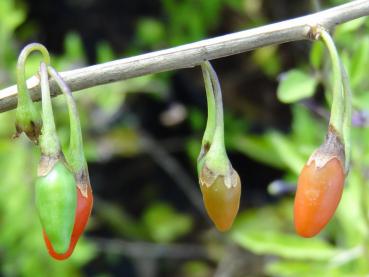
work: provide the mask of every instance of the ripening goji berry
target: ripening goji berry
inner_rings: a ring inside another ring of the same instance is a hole
[[[230,229],[237,214],[239,208],[241,191],[241,183],[238,173],[233,168],[226,153],[224,139],[224,125],[223,112],[222,95],[219,80],[215,71],[209,62],[207,61],[201,65],[205,84],[208,108],[208,116],[200,153],[197,162],[197,168],[200,186],[206,211],[218,230],[223,232]]]
[[[75,212],[75,218],[69,246],[66,251],[62,253],[55,251],[56,250],[50,242],[49,238],[46,232],[44,232],[44,239],[48,249],[49,254],[54,258],[58,260],[64,260],[71,256],[78,241],[85,228],[92,210],[93,202],[93,198],[88,171],[87,163],[84,156],[82,135],[79,117],[76,103],[68,86],[55,69],[50,66],[48,68],[49,74],[53,77],[63,93],[66,97],[70,121],[70,144],[66,156],[67,162],[69,167],[73,173],[76,183],[74,192],[77,196],[77,206]]]
[[[63,253],[68,250],[76,214],[77,198],[76,188],[77,184],[74,175],[66,164],[64,158],[56,131],[52,108],[47,70],[46,64],[41,62],[40,69],[40,78],[42,97],[42,119],[43,121],[42,134],[40,138],[41,157],[38,169],[38,176],[35,186],[35,197],[38,214],[43,228],[49,239],[50,243],[57,253]]]
[[[241,188],[240,180],[237,172],[237,181],[235,185],[231,187],[227,187],[224,182],[224,177],[219,177],[215,180],[213,184],[209,186],[202,184],[200,186],[203,197],[203,200],[208,214],[218,230],[224,232],[230,229],[236,216],[238,212],[240,202]]]
[[[77,189],[77,196],[78,194],[77,202],[77,206],[74,225],[71,237],[69,246],[67,251],[63,253],[57,253],[54,249],[48,237],[44,231],[43,233],[44,239],[49,253],[52,257],[58,260],[63,260],[69,258],[73,252],[75,247],[87,224],[92,209],[93,203],[93,197],[91,187],[88,187],[88,197],[83,197],[79,189]]]
[[[343,190],[345,177],[344,170],[341,162],[336,158],[332,158],[323,166],[321,168],[317,167],[314,160],[309,164],[305,165],[298,180],[297,192],[296,193],[294,205],[294,223],[296,231],[300,236],[306,237],[310,237],[314,236],[320,232],[333,216],[341,198]]]

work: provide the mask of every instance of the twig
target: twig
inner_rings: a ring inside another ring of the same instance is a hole
[[[208,219],[203,206],[202,202],[202,198],[200,193],[198,189],[196,189],[195,183],[197,184],[183,169],[176,159],[172,157],[166,152],[164,148],[146,133],[141,130],[141,143],[146,152],[151,156],[156,163],[174,180],[179,187],[185,194],[193,205],[204,218]]]
[[[361,245],[355,247],[341,251],[330,260],[329,265],[331,267],[338,267],[348,263],[352,261],[361,257],[363,257],[362,256],[364,252],[364,247]]]
[[[360,17],[369,15],[369,0],[356,0],[330,9],[305,16],[226,35],[163,50],[95,65],[74,70],[63,72],[60,74],[73,91],[78,91],[83,89],[117,81],[145,75],[155,73],[191,67],[198,65],[205,60],[210,60],[237,54],[268,45],[277,44],[293,41],[309,39],[311,26],[321,25],[325,29],[329,30],[337,25]],[[12,86],[0,91],[0,112],[6,111],[14,108],[17,102],[16,93],[17,95],[16,86]],[[31,92],[32,99],[36,101],[40,100],[39,85],[39,79],[34,76],[28,80],[28,86]],[[54,96],[61,93],[53,81],[51,87],[51,91]]]
[[[261,268],[264,263],[263,259],[259,256],[257,256],[248,251],[241,248],[234,244],[229,243],[225,248],[225,252],[218,264],[216,269],[212,277],[224,277],[247,276],[264,276],[261,274],[262,270]]]
[[[93,243],[97,244],[100,251],[119,254],[130,257],[135,258],[157,258],[180,259],[210,259],[205,248],[199,245],[193,244],[162,244],[146,242],[131,242],[119,239],[109,239],[94,237],[93,238],[89,237],[93,242]]]
[[[239,271],[241,265],[246,262],[244,255],[242,255],[241,251],[238,250],[237,246],[236,246],[232,244],[226,247],[226,252],[218,264],[213,276],[214,277],[227,277],[234,276],[235,272]]]

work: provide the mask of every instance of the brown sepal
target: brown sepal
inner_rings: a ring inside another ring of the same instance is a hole
[[[325,141],[310,157],[307,164],[309,165],[314,161],[317,168],[321,168],[325,166],[325,164],[331,160],[331,159],[336,158],[341,164],[343,169],[345,164],[345,153],[344,146],[340,137],[338,133],[333,126],[329,125],[328,132],[326,136]]]
[[[201,171],[199,181],[200,185],[203,186],[209,187],[214,184],[218,177],[222,177],[224,181],[224,185],[228,188],[236,187],[239,183],[239,178],[238,174],[233,168],[230,163],[229,165],[229,169],[226,175],[224,176],[220,174],[214,172],[206,166],[206,162]]]
[[[87,167],[83,167],[85,168],[81,170],[75,174],[75,177],[78,189],[80,190],[82,196],[86,198],[88,197],[88,187],[91,186],[89,176],[88,169]]]
[[[34,143],[37,145],[39,144],[39,138],[41,134],[42,127],[40,124],[36,124],[34,121],[30,121],[31,127],[31,128],[25,130],[20,127],[16,122],[15,126],[16,128],[16,132],[12,137],[12,139],[16,139],[17,138],[24,132],[29,139]]]
[[[60,154],[54,156],[46,155],[42,154],[40,160],[38,167],[38,171],[37,173],[38,177],[46,176],[52,170],[54,166],[58,161],[62,159],[64,162],[64,157],[61,152]]]

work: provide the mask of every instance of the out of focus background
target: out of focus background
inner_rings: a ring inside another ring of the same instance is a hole
[[[14,129],[14,111],[0,114],[0,276],[130,276],[134,277],[283,276],[369,276],[369,258],[369,80],[366,75],[369,67],[369,19],[362,18],[340,26],[335,31],[337,46],[350,75],[354,96],[352,167],[340,205],[332,221],[319,236],[309,239],[300,238],[294,232],[292,219],[293,197],[298,174],[311,153],[324,140],[329,114],[330,88],[329,76],[330,63],[320,42],[297,42],[257,49],[251,52],[212,61],[220,79],[224,96],[226,142],[229,158],[242,179],[241,207],[233,228],[225,234],[217,232],[205,213],[195,171],[200,144],[206,121],[206,101],[201,71],[196,68],[156,74],[98,87],[75,93],[82,123],[85,147],[95,199],[93,213],[84,237],[80,240],[71,258],[63,262],[54,261],[47,254],[34,204],[34,183],[40,151],[23,137],[11,140]],[[14,84],[17,55],[27,43],[36,41],[44,44],[52,54],[52,63],[58,70],[63,71],[174,46],[291,18],[347,2],[340,0],[319,1],[257,0],[143,0],[139,1],[97,0],[0,0],[0,89]],[[67,111],[63,97],[54,98],[54,109],[59,135],[66,147],[68,143],[69,129]],[[34,54],[26,65],[29,77],[36,72],[40,57]]]

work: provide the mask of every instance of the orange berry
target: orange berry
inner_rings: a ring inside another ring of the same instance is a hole
[[[224,178],[220,176],[216,179],[212,185],[208,186],[204,184],[200,186],[202,192],[203,198],[204,203],[208,214],[211,219],[214,223],[216,227],[219,231],[224,232],[230,229],[237,214],[239,207],[241,191],[240,179],[237,173],[237,180],[236,185],[229,188],[225,185]]]
[[[332,217],[338,205],[342,195],[345,177],[344,170],[340,161],[336,158],[332,158],[323,167],[318,168],[314,160],[309,164],[305,165],[299,177],[296,195],[294,205],[294,223],[296,231],[301,237],[312,237],[319,233],[329,221]]]

